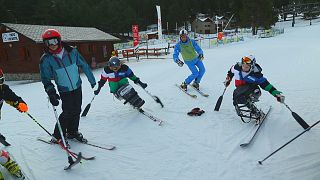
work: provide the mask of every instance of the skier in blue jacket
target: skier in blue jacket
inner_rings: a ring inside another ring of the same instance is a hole
[[[62,42],[60,33],[54,29],[48,29],[43,33],[42,38],[45,45],[45,51],[40,60],[40,69],[41,79],[44,86],[45,90],[48,95],[50,102],[53,106],[58,106],[60,98],[62,102],[62,112],[59,117],[59,121],[62,127],[63,135],[70,139],[74,138],[81,142],[88,142],[78,130],[82,103],[82,93],[80,73],[79,68],[81,68],[87,77],[93,89],[96,84],[96,81],[92,72],[85,60],[76,49]],[[61,138],[58,127],[56,124],[53,135],[56,139],[60,140]],[[54,84],[50,81],[53,79],[58,89],[59,95],[57,93]],[[54,142],[54,137],[52,141]]]
[[[203,57],[203,52],[196,42],[188,37],[188,32],[184,29],[179,32],[180,38],[180,40],[175,46],[173,57],[174,62],[178,64],[178,66],[182,67],[184,63],[186,64],[192,73],[192,74],[187,77],[184,82],[180,85],[183,90],[187,91],[187,85],[188,85],[193,81],[194,81],[192,85],[195,88],[199,90],[199,84],[205,72],[205,68],[203,62],[202,63]],[[182,55],[184,62],[179,59],[179,52]]]

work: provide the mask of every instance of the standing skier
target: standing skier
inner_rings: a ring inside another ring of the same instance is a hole
[[[261,91],[259,86],[263,89],[267,91],[275,97],[280,103],[284,103],[285,97],[265,78],[261,72],[262,68],[257,64],[254,56],[250,55],[248,56],[244,56],[241,61],[231,67],[231,68],[228,72],[224,85],[227,87],[235,76],[235,84],[236,88],[233,93],[233,105],[237,107],[240,104],[245,104],[249,101],[257,102],[259,97],[261,96]]]
[[[104,69],[101,75],[101,79],[98,83],[98,88],[94,92],[95,95],[98,95],[101,89],[108,80],[110,91],[118,100],[124,99],[126,104],[128,102],[135,108],[139,108],[146,102],[139,97],[137,93],[131,85],[130,86],[127,78],[128,78],[134,82],[134,83],[140,85],[144,90],[147,86],[147,84],[140,81],[140,80],[141,79],[134,75],[133,71],[126,65],[121,63],[119,59],[119,58],[114,56],[109,59],[108,64]]]
[[[18,96],[12,91],[8,85],[4,84],[5,79],[4,74],[1,68],[0,69],[0,120],[1,118],[1,109],[4,101],[14,107],[20,112],[26,112],[28,111],[28,107],[26,103],[22,100],[22,98]],[[6,168],[8,170],[10,174],[16,177],[20,178],[23,176],[21,172],[20,168],[16,162],[12,160],[7,152],[3,150],[0,150],[0,164]],[[4,179],[1,170],[0,172],[0,180]],[[0,136],[5,137],[0,134]]]
[[[193,84],[192,85],[193,87],[199,90],[199,84],[205,72],[205,68],[203,63],[202,61],[204,57],[203,56],[203,52],[196,42],[188,37],[188,32],[184,29],[179,32],[180,38],[180,40],[175,46],[173,57],[174,62],[178,64],[178,66],[182,67],[184,63],[185,62],[188,67],[192,73],[192,74],[187,77],[184,82],[180,85],[183,90],[187,91],[187,85],[188,85],[194,80]],[[179,59],[179,52],[182,55],[184,62]]]
[[[59,121],[61,125],[64,136],[67,134],[67,138],[72,139],[74,138],[81,142],[88,142],[78,130],[82,103],[82,93],[80,73],[79,68],[81,68],[87,77],[93,89],[96,84],[96,82],[92,72],[86,61],[77,50],[78,49],[72,47],[61,41],[61,35],[56,29],[48,29],[42,34],[42,38],[45,45],[45,52],[42,56],[40,62],[40,69],[41,79],[51,104],[58,107],[60,98],[62,102],[62,112],[59,117]],[[57,140],[61,139],[58,126],[56,124],[53,135]],[[50,81],[54,79],[56,85],[59,93],[59,96],[57,93],[54,84]],[[54,138],[52,140],[54,143]]]

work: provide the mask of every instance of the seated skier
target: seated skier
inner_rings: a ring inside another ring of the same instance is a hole
[[[0,112],[1,114],[1,109],[4,101],[15,108],[20,112],[26,112],[28,111],[28,107],[21,97],[17,96],[10,88],[8,85],[4,84],[5,80],[5,77],[3,72],[1,68],[0,69]],[[18,178],[22,178],[23,176],[20,169],[19,165],[14,161],[11,159],[7,151],[1,150],[0,151],[0,164],[6,168],[10,174]],[[2,173],[0,170],[0,180],[4,180],[4,178]],[[4,136],[0,135],[4,138],[5,140]],[[1,115],[0,118],[1,120]]]
[[[261,95],[261,91],[259,87],[267,91],[275,97],[280,103],[284,103],[285,97],[281,92],[276,89],[261,73],[262,69],[259,64],[256,63],[256,59],[253,55],[249,55],[242,58],[240,62],[232,66],[228,72],[224,85],[227,87],[235,76],[235,84],[236,88],[233,93],[233,105],[235,106],[237,113],[241,118],[245,122],[242,117],[251,118],[256,120],[258,124],[262,111],[258,110],[254,103],[258,101]],[[250,112],[247,115],[246,112]],[[246,106],[247,110],[244,109]]]
[[[138,109],[141,108],[145,101],[140,98],[137,93],[134,89],[129,83],[127,77],[131,80],[136,84],[140,85],[144,90],[147,86],[147,84],[140,81],[140,77],[139,79],[126,64],[121,64],[119,58],[114,56],[109,59],[108,64],[104,69],[101,75],[101,79],[98,83],[98,88],[94,92],[95,95],[98,95],[101,89],[108,80],[110,91],[116,98],[120,100],[124,99],[125,100],[124,104],[128,103],[133,106],[133,107]]]

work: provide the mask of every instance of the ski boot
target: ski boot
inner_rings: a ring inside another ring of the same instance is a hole
[[[198,84],[195,80],[192,85],[195,89],[199,90],[199,82]]]
[[[70,139],[75,139],[80,142],[82,143],[86,143],[89,141],[87,139],[83,137],[82,133],[78,132],[74,133],[76,134],[67,134],[67,138]]]
[[[184,82],[181,82],[183,83],[179,86],[185,91],[187,91],[187,84]]]
[[[50,141],[50,143],[55,144],[60,144],[60,141],[63,145],[62,139],[58,139],[53,137]],[[65,137],[66,148],[71,149],[71,147]]]
[[[13,162],[9,156],[9,160],[4,164],[3,165],[8,171],[9,173],[17,178],[23,179],[24,175],[23,175],[19,166],[14,160]]]

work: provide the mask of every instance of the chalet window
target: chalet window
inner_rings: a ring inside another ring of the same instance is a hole
[[[104,58],[108,57],[107,46],[105,45],[103,45],[102,49],[103,47],[103,56]]]
[[[20,60],[25,61],[27,61],[31,59],[29,51],[27,48],[23,47],[22,49],[21,47],[19,53],[20,51],[20,58],[21,56]]]

